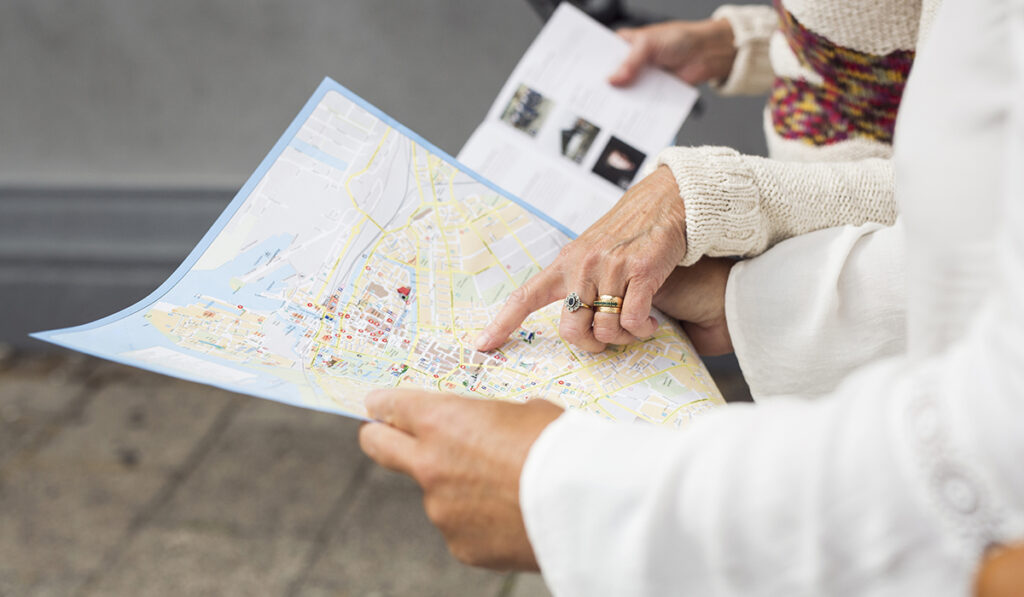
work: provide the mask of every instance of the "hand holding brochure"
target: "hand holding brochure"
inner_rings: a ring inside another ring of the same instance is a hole
[[[622,63],[629,51],[629,44],[565,1],[561,4],[508,78],[487,116],[458,155],[459,160],[528,203],[541,209],[579,235],[618,200],[625,188],[637,180],[645,165],[651,162],[658,151],[670,144],[699,96],[695,88],[658,69],[647,69],[631,87],[620,89],[607,84],[607,76]]]

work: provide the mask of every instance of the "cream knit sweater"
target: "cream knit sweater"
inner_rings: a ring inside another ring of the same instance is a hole
[[[747,156],[723,147],[673,147],[660,152],[655,165],[668,165],[676,178],[686,209],[688,251],[681,265],[690,265],[703,256],[754,256],[786,238],[829,227],[877,222],[888,225],[895,221],[894,183],[891,162],[891,123],[914,48],[938,7],[939,0],[935,0],[888,0],[777,0],[776,8],[758,5],[720,7],[712,18],[726,18],[732,26],[738,52],[729,78],[718,86],[723,94],[762,93],[775,88],[763,115],[771,159]]]

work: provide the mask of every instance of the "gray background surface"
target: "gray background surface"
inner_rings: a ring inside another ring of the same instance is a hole
[[[0,300],[0,343],[40,346],[24,338],[27,331],[81,323],[115,311],[143,297],[173,271],[277,139],[322,78],[329,75],[454,155],[483,116],[505,78],[542,25],[525,1],[387,0],[177,0],[173,2],[126,0],[10,0],[0,4]],[[759,117],[760,98],[724,99],[705,93],[705,112],[686,123],[680,139],[687,144],[721,144],[757,154],[764,149]],[[647,0],[629,4],[643,11],[686,19],[708,16],[715,2]]]

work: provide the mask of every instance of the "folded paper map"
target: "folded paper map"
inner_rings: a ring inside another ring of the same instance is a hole
[[[723,399],[679,326],[658,314],[661,325],[653,338],[593,355],[572,346],[558,336],[559,303],[535,313],[500,349],[487,353],[474,351],[471,343],[513,290],[549,263],[573,236],[565,227],[509,195],[330,79],[323,82],[266,158],[179,269],[150,296],[128,309],[88,325],[34,334],[37,338],[121,363],[302,407],[365,418],[363,399],[368,390],[384,387],[415,387],[491,399],[518,401],[541,398],[609,418],[678,426]]]

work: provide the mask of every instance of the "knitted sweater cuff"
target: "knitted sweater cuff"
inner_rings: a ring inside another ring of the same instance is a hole
[[[772,7],[757,5],[723,5],[713,12],[711,19],[726,19],[732,28],[737,52],[731,71],[725,81],[712,82],[711,86],[724,95],[752,95],[765,93],[770,90],[774,78],[774,74],[769,58],[769,40],[778,26],[778,16]]]
[[[704,255],[713,256],[743,256],[758,252],[768,244],[767,229],[760,207],[759,192],[752,173],[745,166],[741,155],[733,149],[722,147],[674,147],[663,150],[657,157],[656,164],[669,166],[676,180],[685,206],[687,251],[680,265],[689,267]]]

